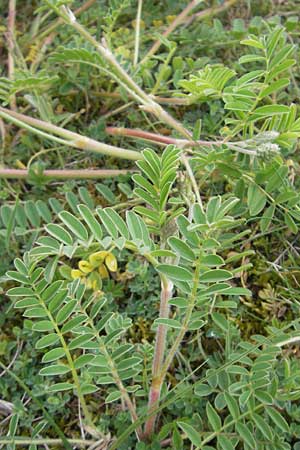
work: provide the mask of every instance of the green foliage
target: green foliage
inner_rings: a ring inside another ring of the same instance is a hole
[[[299,28],[288,10],[263,20],[265,5],[247,5],[247,20],[222,16],[223,23],[211,11],[204,21],[191,15],[191,26],[180,26],[167,38],[162,33],[186,4],[165,1],[162,19],[157,21],[160,5],[143,2],[140,33],[136,21],[136,5],[127,0],[111,2],[106,9],[96,4],[79,15],[76,29],[72,9],[77,3],[46,0],[38,10],[31,28],[16,36],[13,76],[1,72],[0,98],[4,105],[42,118],[46,136],[15,132],[15,126],[1,126],[4,162],[14,167],[29,167],[29,180],[14,183],[3,181],[0,212],[0,255],[4,298],[1,315],[0,376],[1,397],[14,402],[13,414],[0,424],[0,444],[14,449],[30,435],[30,450],[51,444],[53,437],[63,438],[63,446],[70,447],[50,416],[57,417],[75,449],[80,432],[93,448],[153,450],[157,448],[219,450],[289,450],[299,438],[299,365],[296,348],[299,338],[298,248],[297,240],[300,218],[297,143],[299,137],[297,52]],[[50,143],[49,122],[104,142],[142,153],[135,167],[116,161],[113,155],[101,156],[80,152],[75,163],[80,168],[102,167],[132,169],[136,173],[98,183],[71,180],[47,184],[42,158],[61,170],[74,166],[74,153],[61,142]],[[159,37],[161,46],[154,56],[146,54],[152,37]],[[147,433],[154,399],[158,397],[154,432]],[[146,132],[156,133],[147,150],[139,139]],[[69,25],[56,27],[55,12]],[[138,64],[134,63],[134,45],[139,44]],[[23,389],[33,401],[23,404]],[[242,4],[237,13],[244,15]],[[158,152],[156,143],[164,144]],[[78,400],[80,415],[74,405]]]

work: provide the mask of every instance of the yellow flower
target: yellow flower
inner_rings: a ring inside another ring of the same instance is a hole
[[[106,256],[105,260],[105,263],[108,269],[112,272],[116,272],[117,270],[117,260],[115,256],[111,253],[110,253]]]
[[[109,274],[107,270],[107,269],[104,264],[103,264],[99,266],[98,270],[100,275],[102,279],[109,278]]]
[[[78,264],[79,269],[85,274],[92,272],[93,268],[91,264],[88,261],[84,260],[80,260]]]
[[[163,25],[163,21],[161,20],[153,20],[153,26],[157,27],[161,27]]]
[[[168,15],[166,18],[167,23],[170,24],[175,20],[177,16],[175,15]]]
[[[76,269],[72,269],[71,272],[71,277],[74,279],[80,278],[84,276],[84,275],[80,270]]]
[[[101,251],[94,253],[89,256],[89,261],[90,263],[93,267],[97,267],[104,262],[105,259],[108,254],[108,252],[106,251]]]

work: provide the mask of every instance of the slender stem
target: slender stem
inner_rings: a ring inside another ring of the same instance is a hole
[[[93,320],[89,316],[84,308],[81,308],[81,312],[86,316],[87,322],[90,326],[94,332],[99,346],[100,351],[104,354],[108,362],[111,372],[113,379],[119,390],[122,395],[122,397],[126,404],[131,416],[133,422],[137,421],[138,418],[134,404],[133,404],[129,395],[121,379],[120,378],[114,362],[109,353],[103,341],[103,340],[94,324]],[[142,437],[142,431],[141,427],[136,428],[136,434],[139,441]]]
[[[97,141],[54,125],[50,123],[21,114],[10,110],[6,108],[0,107],[0,117],[14,123],[18,126],[41,136],[59,143],[65,145],[79,149],[121,158],[133,160],[137,160],[142,158],[142,156],[139,152],[125,149],[102,143]],[[54,136],[55,134],[62,137],[63,139]],[[47,130],[45,132],[40,130]]]
[[[156,96],[152,96],[153,99],[158,103],[170,105],[179,105],[186,106],[190,104],[190,100],[187,98],[167,97]],[[121,95],[117,92],[107,92],[102,91],[94,93],[95,96],[106,97],[112,98],[121,99]],[[78,92],[74,90],[75,91],[70,91],[70,96],[71,94],[75,94]]]
[[[169,368],[185,334],[188,328],[188,326],[195,304],[197,291],[199,283],[200,271],[200,263],[201,257],[199,257],[196,264],[194,272],[193,283],[193,287],[191,293],[189,297],[188,306],[184,320],[181,328],[169,352],[168,353],[161,371],[161,375],[162,379],[164,379]]]
[[[186,168],[187,173],[190,179],[195,195],[198,203],[202,210],[203,212],[203,206],[202,201],[197,183],[193,171],[190,166],[188,158],[183,154],[181,155],[181,159]]]
[[[159,324],[157,328],[152,371],[152,381],[150,389],[147,412],[150,416],[145,425],[144,436],[147,438],[153,433],[155,425],[156,417],[153,413],[158,406],[161,391],[162,383],[160,375],[165,354],[167,327],[168,326]],[[169,280],[162,276],[161,285],[161,296],[159,318],[169,318],[169,301],[172,296],[173,285]]]
[[[45,311],[54,328],[57,335],[58,336],[65,353],[72,375],[74,383],[80,403],[86,420],[89,426],[93,429],[94,427],[92,417],[89,411],[83,395],[81,391],[81,387],[78,375],[75,367],[73,361],[73,359],[63,335],[60,330],[55,320],[44,301],[37,291],[34,285],[33,286],[37,296],[40,304]]]
[[[133,65],[136,66],[138,62],[139,52],[140,37],[140,33],[141,17],[143,0],[138,0],[138,4],[136,20],[135,40],[135,44],[134,55]]]
[[[15,29],[16,7],[16,0],[9,0],[8,20],[7,23],[7,36],[8,58],[8,76],[11,81],[14,77],[14,51]],[[10,107],[15,110],[16,104],[15,96],[12,96],[10,102]]]
[[[27,445],[42,445],[40,446],[47,445],[59,445],[63,442],[61,439],[41,438],[40,439],[24,437],[20,437],[14,436],[15,437],[0,438],[0,445],[4,444]],[[68,442],[77,446],[86,447],[97,444],[97,440],[68,439]],[[101,441],[99,441],[100,446]]]
[[[240,0],[229,0],[227,1],[226,1],[221,5],[217,7],[212,7],[194,14],[187,18],[186,17],[186,21],[189,25],[193,20],[197,20],[201,19],[202,20],[208,17],[211,17],[216,15],[227,10],[227,9],[236,4]]]
[[[192,0],[182,11],[173,21],[164,32],[162,35],[166,39],[180,24],[184,22],[186,18],[193,9],[201,3],[201,0]],[[155,54],[162,44],[162,40],[158,39],[152,46],[146,55],[141,62],[142,65],[147,59]]]
[[[148,405],[148,418],[145,424],[145,428],[144,437],[148,440],[153,433],[155,428],[155,423],[157,415],[155,412],[156,408],[157,410],[162,385],[166,376],[168,370],[180,345],[185,334],[188,328],[188,324],[189,322],[194,308],[199,281],[200,271],[200,257],[199,257],[196,264],[194,272],[193,283],[193,287],[191,293],[189,297],[188,307],[183,321],[182,326],[173,344],[166,357],[164,363],[160,367],[158,372],[155,378],[155,384],[153,390],[151,401],[151,405]]]
[[[146,131],[137,129],[133,129],[121,127],[114,127],[108,126],[105,130],[107,134],[131,137],[158,143],[164,145],[173,144],[180,148],[193,145],[198,146],[204,146],[211,147],[215,145],[219,146],[223,144],[223,141],[207,141],[203,140],[191,141],[187,139],[178,139],[168,136],[166,136]]]
[[[58,12],[66,23],[70,25],[79,32],[79,34],[92,44],[108,64],[118,79],[120,84],[124,86],[131,96],[132,95],[142,104],[141,108],[151,113],[160,120],[176,130],[179,134],[192,141],[191,133],[179,122],[166,111],[147,94],[141,89],[126,71],[119,63],[111,51],[105,46],[99,43],[82,25],[77,22],[73,13],[65,7],[62,7]],[[51,7],[50,3],[47,4]]]
[[[63,170],[55,169],[51,170],[44,170],[40,175],[45,178],[61,180],[70,179],[101,179],[114,177],[132,172],[132,170],[115,170],[103,169],[97,170],[81,169],[73,170],[61,169]],[[29,177],[30,173],[28,170],[4,168],[5,169],[0,168],[0,179],[25,179]]]
[[[58,18],[52,25],[47,27],[44,31],[38,32],[33,37],[33,38],[37,37],[40,40],[52,33],[58,26],[64,23],[64,21],[60,18]],[[74,11],[74,15],[77,16],[81,14],[83,12],[91,7],[97,0],[89,0],[86,2],[77,9]]]

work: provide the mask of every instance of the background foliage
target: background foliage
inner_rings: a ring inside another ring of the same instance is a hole
[[[0,271],[2,279],[0,310],[0,401],[9,402],[9,412],[1,415],[0,436],[11,439],[3,448],[15,448],[14,435],[38,439],[29,448],[45,448],[48,439],[85,439],[91,448],[184,449],[300,449],[298,336],[299,332],[299,170],[298,143],[300,123],[297,101],[299,94],[299,4],[292,1],[237,1],[223,11],[188,20],[167,37],[161,35],[187,3],[143,1],[140,25],[138,64],[134,61],[137,5],[132,1],[95,2],[77,17],[99,42],[103,36],[120,64],[131,74],[133,80],[191,132],[193,138],[204,142],[186,153],[201,196],[200,206],[191,181],[179,159],[187,147],[179,133],[138,104],[91,43],[67,25],[54,26],[58,17],[49,7],[60,3],[17,1],[13,77],[7,70],[8,49],[7,6],[2,4],[0,49],[1,55],[0,99],[6,109],[17,104],[18,111],[105,143],[143,153],[144,160],[137,162],[75,149],[1,120],[1,167],[28,169],[27,180],[0,179]],[[168,350],[184,326],[183,344],[170,364],[163,385],[157,432],[150,442],[137,442],[127,404],[120,393],[120,381],[125,387],[144,422],[150,383],[155,330],[160,325],[168,326]],[[98,180],[49,180],[44,169],[75,169],[139,169],[139,173]],[[169,319],[158,319],[161,275],[168,277],[176,286]],[[168,146],[115,132],[110,127],[142,130],[176,140],[177,147]],[[87,408],[97,427],[97,434],[78,415],[78,399],[84,397]],[[198,266],[202,282],[191,297],[191,283]],[[223,6],[223,2],[202,2],[194,12]],[[51,448],[76,448],[83,443],[60,441]],[[158,38],[162,43],[154,55],[147,57],[147,51]],[[82,2],[71,3],[73,12]]]

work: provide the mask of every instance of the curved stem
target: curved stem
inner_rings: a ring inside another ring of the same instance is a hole
[[[61,144],[79,149],[121,158],[133,160],[137,160],[142,159],[142,155],[138,152],[117,147],[96,141],[92,139],[70,131],[47,122],[24,115],[2,107],[0,107],[0,117],[9,121],[36,134]],[[54,136],[56,135],[61,137]]]

